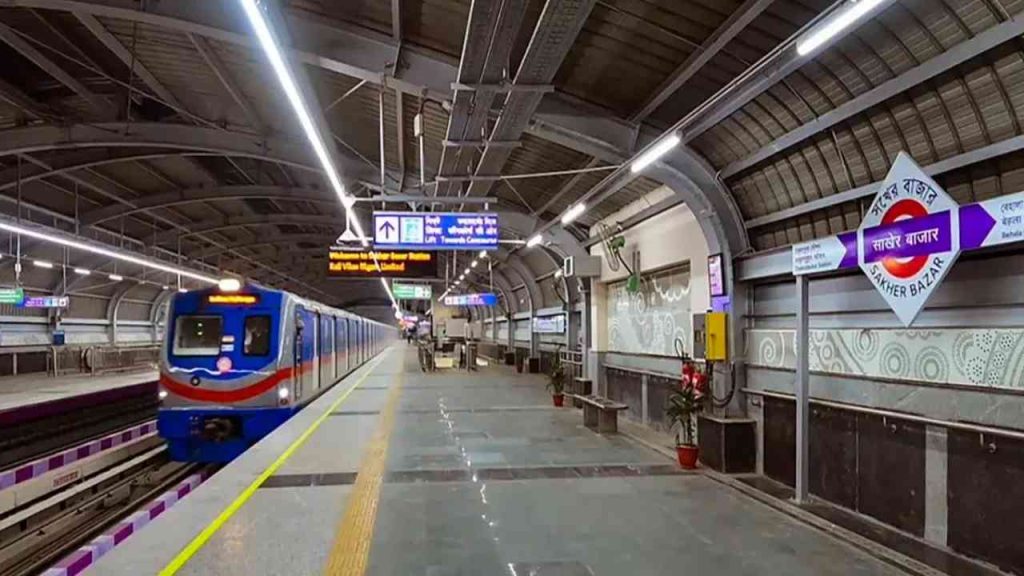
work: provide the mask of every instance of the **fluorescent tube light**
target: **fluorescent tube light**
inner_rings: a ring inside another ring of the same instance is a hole
[[[0,229],[17,234],[60,245],[128,262],[135,264],[213,284],[217,284],[218,280],[209,276],[137,257],[86,243],[54,235],[31,228],[0,222]],[[53,267],[51,265],[41,267]]]
[[[77,275],[87,276],[91,274],[91,271],[86,269],[80,268],[74,268],[74,273],[79,274]]]
[[[464,275],[468,275],[470,272],[470,268],[466,268],[463,273]]]
[[[530,238],[526,243],[526,247],[532,247],[540,244],[543,239],[542,235],[538,234]]]
[[[111,281],[119,282],[124,280],[124,277],[120,275],[116,274],[111,274],[107,276]]]
[[[586,207],[583,203],[579,203],[573,206],[562,215],[561,220],[562,225],[567,225],[574,221],[585,211]]]
[[[471,264],[472,269],[473,268],[477,267],[478,263],[478,260],[473,260]]]
[[[656,144],[635,160],[631,166],[631,172],[634,173],[640,172],[659,159],[675,147],[680,144],[681,138],[677,133],[673,133]]]
[[[187,293],[188,291],[189,290],[183,287],[179,287],[178,290],[179,293]]]
[[[355,198],[349,194],[341,180],[322,135],[317,128],[304,100],[286,59],[278,45],[257,0],[239,0],[262,48],[287,98],[331,185],[344,207],[348,210],[350,219],[363,246],[368,246],[369,242],[357,220],[351,216]]]
[[[51,262],[39,260],[34,260],[33,263],[36,267],[48,269],[52,269],[54,265]]]
[[[487,258],[488,256],[487,252],[485,250],[481,250],[479,253],[478,257],[481,258]]]
[[[810,33],[804,38],[798,41],[797,52],[800,56],[806,56],[827,43],[860,20],[886,0],[860,0],[850,2],[823,25]]]

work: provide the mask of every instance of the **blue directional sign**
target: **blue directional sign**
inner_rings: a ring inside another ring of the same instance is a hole
[[[379,248],[416,250],[494,250],[498,248],[499,229],[497,213],[452,213],[374,212],[374,247]]]

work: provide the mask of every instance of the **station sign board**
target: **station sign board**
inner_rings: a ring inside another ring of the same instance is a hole
[[[374,213],[374,247],[378,249],[435,250],[494,250],[498,248],[499,230],[498,215],[494,213],[389,212],[379,211]]]
[[[465,306],[481,306],[492,307],[497,305],[497,296],[493,293],[481,293],[477,294],[465,294],[446,296],[444,299],[444,305],[452,307]]]
[[[532,330],[534,333],[547,334],[560,334],[565,332],[565,314],[557,314],[559,315],[540,317],[534,317],[532,323]]]
[[[333,278],[351,278],[355,279],[376,278],[382,276],[390,278],[437,278],[437,255],[427,251],[403,251],[381,250],[347,249],[332,247],[329,252],[328,275]],[[379,262],[380,271],[376,268]]]
[[[414,284],[398,282],[393,282],[391,286],[393,296],[397,300],[428,300],[432,299],[432,287],[427,284]]]
[[[960,206],[905,153],[900,152],[857,231],[794,245],[791,254],[793,275],[801,275],[860,267],[905,326],[910,326],[931,295],[951,269],[962,250],[971,250],[1024,240],[1024,193],[1017,193],[982,202]]]
[[[0,288],[0,304],[19,305],[25,300],[24,289],[20,288]]]
[[[44,296],[26,297],[19,306],[26,308],[67,308],[69,305],[69,296],[52,296]]]

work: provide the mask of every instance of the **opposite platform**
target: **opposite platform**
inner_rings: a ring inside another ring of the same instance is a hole
[[[98,565],[99,574],[256,574],[497,575],[679,574],[682,569],[696,573],[818,575],[901,573],[896,568],[697,473],[684,473],[661,455],[618,435],[602,436],[584,428],[578,410],[553,408],[541,376],[517,374],[501,366],[474,373],[446,371],[423,375],[415,363],[415,350],[398,344],[340,384]],[[316,430],[281,463],[280,455],[314,425]],[[243,503],[237,496],[252,487]]]

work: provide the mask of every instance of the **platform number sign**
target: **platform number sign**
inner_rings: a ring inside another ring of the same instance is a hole
[[[859,232],[861,236],[859,266],[903,323],[909,327],[930,296],[952,267],[959,255],[959,228],[956,224],[958,204],[905,154],[900,153],[863,219]]]

